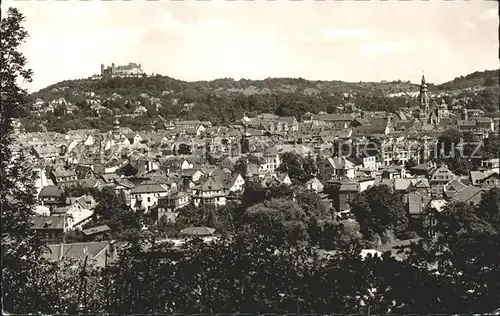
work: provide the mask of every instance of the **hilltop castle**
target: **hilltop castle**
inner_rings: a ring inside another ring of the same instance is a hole
[[[104,64],[101,64],[101,76],[103,77],[107,76],[112,77],[139,77],[143,75],[144,75],[144,71],[142,69],[140,64],[133,63],[129,63],[128,65],[119,66],[115,66],[114,62],[110,67],[105,68]]]

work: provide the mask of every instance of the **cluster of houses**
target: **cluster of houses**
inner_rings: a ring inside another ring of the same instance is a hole
[[[66,187],[75,186],[100,190],[108,186],[134,211],[149,214],[156,220],[165,217],[170,221],[175,221],[180,209],[192,203],[196,206],[207,204],[222,206],[232,201],[238,202],[248,182],[257,182],[263,187],[292,185],[293,179],[279,168],[286,152],[313,159],[319,171],[301,186],[318,193],[339,212],[349,211],[349,199],[355,194],[377,185],[387,185],[392,191],[401,193],[408,212],[417,225],[428,227],[426,233],[432,233],[432,216],[425,216],[429,210],[441,211],[449,201],[459,201],[475,206],[489,188],[500,187],[499,159],[484,159],[482,168],[465,176],[453,174],[446,165],[437,165],[430,156],[440,134],[451,127],[472,132],[481,138],[498,135],[498,121],[464,111],[459,112],[448,110],[444,104],[429,106],[424,79],[421,90],[421,113],[419,118],[409,118],[402,112],[396,115],[378,112],[331,114],[322,113],[306,115],[300,123],[295,117],[281,117],[271,114],[264,114],[251,118],[245,117],[234,125],[214,126],[209,122],[197,121],[174,121],[166,123],[164,129],[153,132],[136,132],[120,126],[119,120],[115,119],[113,131],[101,133],[95,130],[76,130],[64,135],[53,133],[18,133],[14,153],[24,153],[31,162],[38,175],[36,183],[39,204],[33,227],[42,234],[48,243],[61,243],[67,231],[78,229],[89,235],[100,233],[99,229],[85,230],[84,225],[91,221],[96,203],[93,196],[67,197],[64,193]],[[338,188],[333,195],[324,193],[330,185]],[[404,166],[411,160],[416,164],[408,169]],[[344,153],[339,144],[347,148],[350,153]]]

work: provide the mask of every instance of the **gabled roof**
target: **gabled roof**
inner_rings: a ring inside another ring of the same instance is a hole
[[[473,186],[468,186],[456,194],[452,197],[452,200],[460,202],[464,202],[464,203],[468,201],[476,195],[481,193],[485,191],[484,190],[480,188]]]
[[[436,211],[441,212],[446,204],[447,204],[447,201],[443,199],[433,199],[429,202],[428,207],[435,209]]]
[[[88,229],[82,230],[82,233],[87,236],[94,235],[99,233],[106,232],[111,230],[109,226],[105,225],[100,225],[102,226],[93,227]]]
[[[470,171],[469,176],[470,180],[472,185],[478,185],[484,179],[497,172],[491,171]]]
[[[182,230],[181,230],[180,234],[185,235],[205,236],[209,235],[213,235],[216,229],[207,227],[189,227]]]
[[[201,184],[200,189],[202,191],[219,191],[223,190],[223,185],[221,181],[218,177],[208,177],[208,179]]]
[[[77,176],[75,170],[68,170],[60,169],[62,170],[57,170],[53,171],[54,178],[55,177],[57,178],[62,177],[68,177]]]
[[[491,173],[482,179],[481,179],[477,182],[482,183],[488,179],[492,178],[496,178],[500,179],[500,174],[497,172],[493,172]]]
[[[467,186],[461,182],[460,178],[456,178],[448,183],[444,186],[444,192],[450,197],[458,192],[459,192],[466,188]]]
[[[476,121],[474,120],[459,120],[457,123],[458,126],[476,126]]]
[[[483,123],[489,124],[493,123],[493,120],[491,118],[487,117],[480,117],[476,119],[476,122],[482,124],[480,123],[485,124]]]
[[[192,169],[183,169],[181,172],[181,176],[184,177],[191,177],[198,172],[202,172],[198,169],[194,168]]]
[[[397,178],[398,179],[394,179],[394,189],[398,191],[405,191],[409,189],[412,185],[412,183],[409,179],[405,179]]]
[[[86,165],[77,165],[75,169],[75,174],[76,172],[77,177],[81,179],[82,178],[87,174],[89,173],[94,174],[94,173],[91,167]]]
[[[385,134],[387,127],[388,126],[374,125],[366,125],[362,126],[359,126],[354,129],[355,133],[361,135],[378,135]]]
[[[333,181],[340,185],[339,190],[339,191],[350,192],[359,191],[359,186],[357,182],[353,180],[349,179],[344,179],[340,181]]]
[[[313,115],[313,119],[321,121],[352,121],[354,118],[355,117],[351,114],[316,114],[318,115]]]
[[[288,173],[282,172],[280,173],[278,173],[277,178],[280,182],[284,182],[287,177],[289,178],[289,177]]]
[[[219,175],[220,178],[224,189],[230,189],[234,184],[239,177],[241,177],[241,175],[237,174],[224,173]]]
[[[333,168],[338,169],[343,169],[348,170],[346,169],[351,169],[355,168],[354,164],[348,160],[344,157],[333,157],[335,158],[330,157],[326,159],[328,160],[327,161]]]
[[[130,193],[133,194],[142,194],[155,193],[159,193],[168,192],[169,190],[162,185],[160,184],[141,184],[131,189]]]
[[[104,174],[101,176],[103,180],[107,183],[111,183],[115,181],[115,180],[121,178],[115,173],[111,173],[107,174]]]
[[[123,187],[130,188],[134,188],[135,186],[132,182],[127,179],[123,178],[117,178],[119,179],[114,179],[114,182],[118,185],[125,186]]]
[[[415,166],[409,169],[413,170],[424,171],[428,171],[433,168],[427,164],[423,163],[424,164],[420,164]]]
[[[62,191],[59,187],[55,186],[44,186],[41,190],[39,194],[39,197],[59,197],[61,196],[63,192]]]
[[[413,186],[414,184],[415,188],[430,188],[430,186],[428,180],[425,178],[420,178],[415,180]]]
[[[441,180],[437,178],[436,177],[436,176],[441,175],[447,175],[453,179],[457,178],[457,176],[445,165],[443,165],[436,168],[430,172],[431,180]]]
[[[67,216],[54,216],[50,215],[52,216],[33,216],[32,221],[31,229],[37,229],[35,230],[46,229],[58,229],[63,230],[65,227],[65,221],[67,220]]]
[[[264,152],[265,155],[273,155],[273,156],[278,154],[279,152],[278,148],[277,146],[274,146],[267,148]]]
[[[80,243],[60,244],[48,245],[48,250],[43,256],[49,260],[56,261],[68,258],[79,260],[84,259],[88,255],[91,260],[95,258],[109,247],[110,243],[107,241],[102,242],[90,242]],[[120,242],[115,244],[116,247],[124,243]]]
[[[85,188],[94,188],[105,185],[104,181],[101,179],[83,179],[78,181],[78,184]]]

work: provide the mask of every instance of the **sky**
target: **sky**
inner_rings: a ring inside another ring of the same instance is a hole
[[[21,48],[34,72],[33,82],[24,87],[32,92],[63,80],[85,78],[100,73],[100,65],[140,63],[144,71],[189,81],[229,78],[264,79],[270,77],[299,77],[311,80],[331,80],[354,81],[408,80],[417,83],[424,72],[428,82],[441,83],[477,71],[500,68],[498,50],[498,3],[494,1],[356,1],[247,1],[231,2],[222,0],[202,1],[189,0],[183,1],[35,1],[4,0],[2,11],[8,6],[17,7],[26,16],[25,27],[31,36]]]

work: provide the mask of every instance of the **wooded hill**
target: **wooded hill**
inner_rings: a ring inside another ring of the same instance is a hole
[[[111,111],[110,115],[134,115],[123,119],[123,125],[136,129],[152,128],[151,121],[155,125],[159,119],[166,120],[175,118],[209,120],[216,124],[227,124],[241,119],[244,115],[251,116],[263,113],[272,113],[283,116],[294,116],[300,119],[306,112],[317,113],[321,111],[330,113],[350,111],[354,108],[367,111],[383,111],[394,112],[401,108],[419,105],[415,96],[419,89],[419,85],[401,81],[377,82],[310,81],[300,78],[270,78],[263,80],[235,80],[227,78],[208,81],[186,82],[166,76],[157,75],[143,78],[112,78],[96,80],[88,79],[63,81],[31,94],[26,114],[30,113],[34,101],[40,97],[48,105],[51,101],[63,98],[77,107],[70,114],[62,110],[35,118],[30,115],[22,121],[26,129],[35,131],[44,126],[49,130],[64,132],[71,129],[90,128],[98,128],[104,130],[111,128],[111,121],[96,113],[91,104],[97,102]],[[448,94],[457,99],[470,98],[470,108],[479,108],[489,113],[498,112],[498,70],[493,71],[477,72],[438,86],[427,84],[431,94],[438,95]],[[137,108],[142,106],[143,113],[138,112]],[[397,96],[388,97],[391,93]]]

